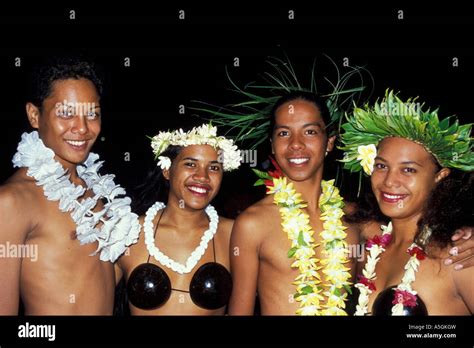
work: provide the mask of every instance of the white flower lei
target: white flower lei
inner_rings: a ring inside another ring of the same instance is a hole
[[[417,292],[413,290],[411,285],[415,280],[420,263],[418,258],[422,259],[424,256],[417,255],[416,251],[410,258],[404,267],[405,271],[401,282],[394,291],[406,292],[416,298]],[[380,245],[380,243],[374,243],[366,247],[366,248],[369,253],[367,261],[363,271],[363,275],[367,281],[373,284],[376,278],[376,274],[375,269],[377,264],[380,259],[380,255],[385,251],[384,245]],[[354,316],[365,316],[368,312],[368,307],[369,297],[372,291],[366,283],[359,282],[354,286],[359,289],[360,293]],[[404,309],[404,305],[400,301],[392,306],[392,315],[403,315]],[[393,228],[391,222],[386,226],[382,225],[381,228],[383,231],[382,237],[387,235],[391,236]],[[407,252],[418,249],[420,253],[424,255],[423,251],[416,243],[412,243]],[[390,242],[390,238],[387,244],[387,246]]]
[[[209,227],[204,233],[198,246],[191,254],[184,265],[175,261],[163,253],[155,244],[154,235],[153,220],[159,210],[165,209],[166,205],[161,202],[157,202],[147,210],[144,222],[145,244],[150,255],[151,255],[164,266],[165,266],[180,274],[186,273],[190,273],[204,254],[208,246],[209,241],[213,238],[217,231],[219,219],[218,215],[213,206],[209,205],[206,207],[205,211],[210,220]]]
[[[158,165],[163,169],[169,169],[171,165],[171,160],[165,156],[159,156],[171,145],[182,146],[184,147],[192,145],[209,145],[222,151],[223,160],[222,160],[224,171],[230,171],[236,169],[240,166],[241,160],[240,151],[231,139],[227,139],[222,136],[217,136],[217,127],[213,126],[210,124],[205,124],[194,128],[189,132],[185,132],[181,129],[171,132],[161,132],[152,138],[151,146],[155,155],[159,160]]]
[[[90,153],[83,165],[76,166],[79,177],[86,183],[88,189],[92,189],[94,196],[78,201],[78,200],[86,191],[85,187],[75,185],[69,180],[70,176],[60,163],[54,159],[55,153],[50,149],[46,147],[40,138],[37,131],[29,133],[22,133],[22,139],[12,160],[14,167],[28,167],[27,175],[35,179],[38,186],[42,186],[46,198],[51,201],[59,201],[59,209],[63,212],[70,212],[72,219],[77,224],[76,233],[77,239],[83,244],[98,242],[97,250],[91,256],[100,252],[100,260],[113,262],[126,250],[127,246],[136,243],[140,229],[137,215],[131,212],[130,204],[130,197],[116,198],[120,195],[125,195],[125,190],[113,181],[115,175],[99,175],[98,171],[104,161],[98,161],[99,157],[96,153]],[[106,201],[102,210],[96,212],[92,211],[100,198],[105,198]],[[101,222],[102,226],[98,226]]]

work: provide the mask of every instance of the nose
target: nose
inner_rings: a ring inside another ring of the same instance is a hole
[[[291,137],[289,147],[293,150],[299,150],[305,147],[305,146],[304,142],[302,142],[299,136],[295,135]]]
[[[86,119],[84,115],[75,115],[74,119],[73,120],[73,124],[71,129],[72,133],[82,134],[86,134],[88,131],[88,124]]]
[[[204,183],[208,183],[210,180],[207,167],[205,166],[198,166],[196,171],[193,175],[193,180],[198,181]]]
[[[397,173],[393,170],[388,170],[386,173],[385,177],[383,182],[386,187],[397,187],[399,186],[399,182]]]

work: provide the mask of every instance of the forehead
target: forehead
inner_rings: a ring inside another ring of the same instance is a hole
[[[52,99],[80,100],[89,100],[93,99],[97,100],[99,97],[95,86],[90,80],[81,78],[79,79],[75,79],[57,80],[53,82],[51,86],[51,90],[50,94],[47,99],[51,98]]]
[[[207,161],[216,161],[218,157],[218,152],[212,146],[208,145],[191,145],[186,147],[180,152],[179,157],[182,158],[190,157],[198,160]]]
[[[277,126],[286,126],[290,127],[293,126],[297,127],[305,124],[312,123],[316,122],[324,126],[324,122],[319,109],[315,104],[309,101],[298,99],[294,99],[296,100],[289,101],[283,104],[276,110],[275,115],[275,122]]]
[[[412,161],[423,162],[428,161],[433,162],[433,157],[423,146],[412,141],[407,139],[396,137],[387,137],[381,141],[378,147],[378,155],[388,161],[395,162]]]

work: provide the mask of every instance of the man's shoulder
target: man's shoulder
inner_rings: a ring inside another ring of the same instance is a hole
[[[9,178],[4,184],[0,185],[0,209],[5,210],[14,211],[17,209],[22,209],[18,212],[27,210],[29,205],[34,203],[37,201],[39,189],[34,180],[24,175],[18,170],[14,175]]]
[[[239,215],[234,224],[238,230],[245,230],[252,231],[253,236],[262,235],[268,230],[271,229],[271,225],[275,223],[279,225],[279,214],[278,207],[273,204],[273,199],[267,196],[267,197],[257,202],[248,208]]]
[[[22,193],[28,193],[32,191],[37,191],[36,181],[32,178],[26,175],[26,169],[19,169],[3,183],[0,186],[0,193],[4,194],[21,196]]]

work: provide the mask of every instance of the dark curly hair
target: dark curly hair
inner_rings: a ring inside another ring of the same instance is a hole
[[[70,56],[62,56],[44,61],[36,65],[33,72],[28,95],[28,101],[32,102],[37,107],[41,108],[43,102],[51,93],[53,83],[58,80],[77,79],[83,78],[89,80],[95,85],[98,95],[101,97],[103,93],[103,82],[95,65],[91,62],[83,58]]]
[[[466,173],[455,169],[451,169],[451,173],[441,181],[437,185],[432,191],[426,201],[422,217],[418,222],[418,230],[414,240],[419,244],[423,244],[422,237],[424,229],[428,226],[432,231],[431,236],[428,241],[428,245],[423,246],[444,248],[451,244],[451,238],[457,229],[464,226],[474,226],[473,205],[473,173]],[[357,208],[353,213],[345,216],[344,222],[362,224],[374,220],[380,222],[387,223],[390,219],[384,215],[379,208],[374,193],[370,189],[364,191],[363,195],[357,204]]]
[[[451,237],[458,228],[465,226],[474,226],[473,201],[473,172],[468,173],[452,169],[450,175],[440,182],[431,193],[429,198],[426,203],[423,215],[418,224],[419,229],[415,239],[418,243],[422,243],[419,239],[421,233],[425,227],[431,228],[432,232],[428,245],[443,248],[451,244]]]

